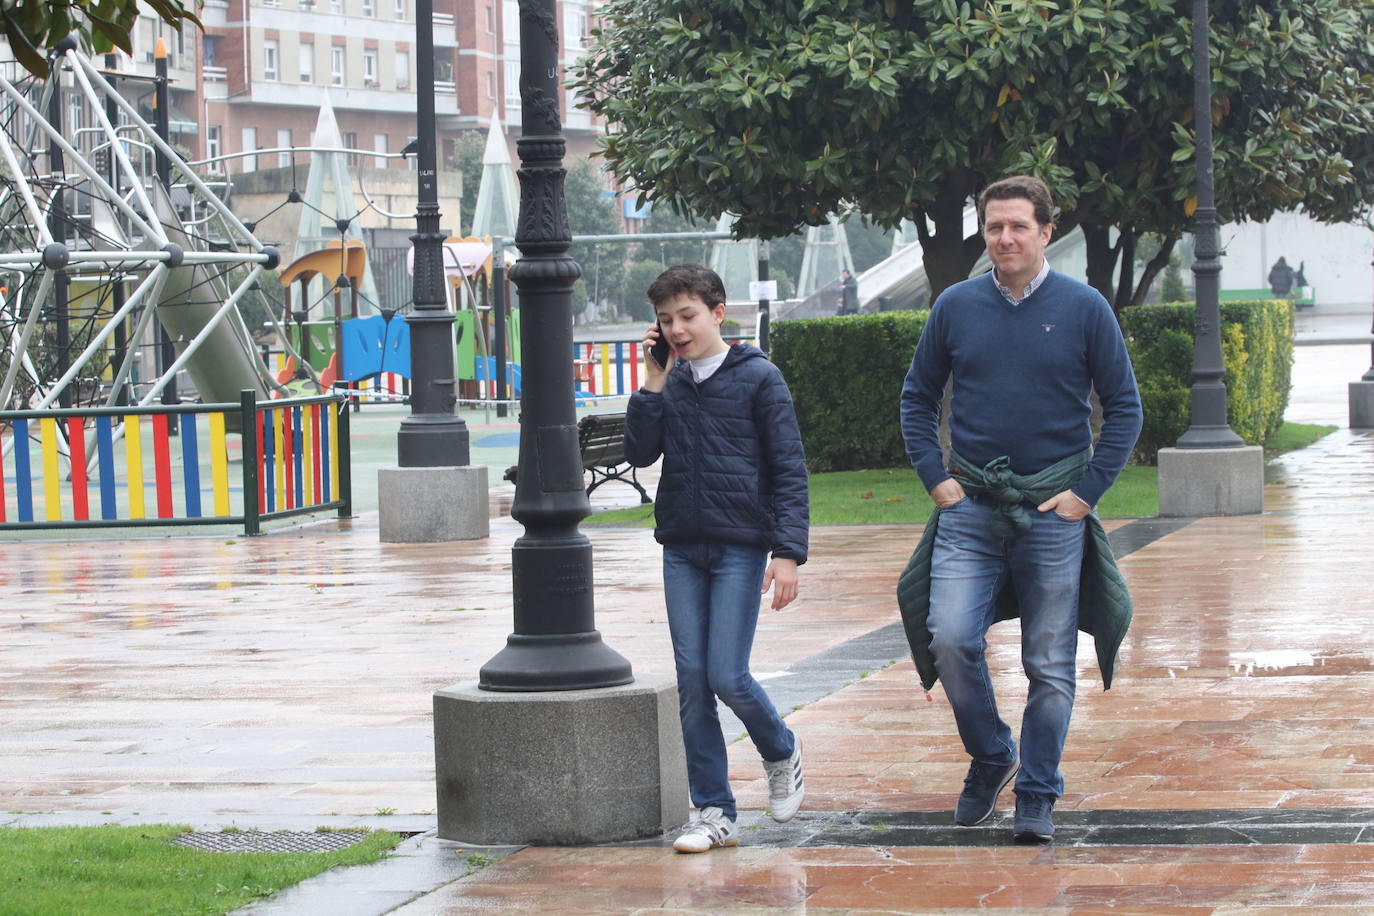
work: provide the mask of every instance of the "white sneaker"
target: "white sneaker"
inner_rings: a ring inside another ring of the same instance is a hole
[[[683,853],[701,853],[717,847],[727,847],[739,845],[739,831],[734,820],[729,819],[718,807],[711,806],[703,809],[687,824],[684,831],[674,842],[674,850]]]
[[[784,760],[772,762],[764,761],[763,765],[769,782],[770,816],[777,822],[785,822],[791,819],[799,809],[805,796],[805,791],[802,767],[802,750],[801,739],[797,737],[792,755]]]

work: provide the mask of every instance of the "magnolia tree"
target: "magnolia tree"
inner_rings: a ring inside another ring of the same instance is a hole
[[[825,220],[828,212],[860,211],[885,228],[915,220],[934,294],[966,276],[984,247],[979,236],[964,233],[963,214],[970,198],[992,179],[1026,171],[1048,180],[1062,209],[1058,232],[1084,226],[1092,282],[1118,306],[1138,300],[1188,224],[1194,195],[1190,4],[1161,0],[964,0],[611,0],[597,10],[602,24],[572,78],[585,106],[609,122],[601,151],[619,179],[660,203],[697,216],[737,212],[740,236],[776,237]],[[1370,158],[1353,152],[1374,130],[1374,87],[1370,76],[1371,6],[1362,0],[1229,0],[1211,22],[1217,193],[1226,219],[1260,218],[1301,205],[1323,219],[1347,219],[1371,200]],[[1136,283],[1133,272],[1135,240],[1148,231],[1167,240]]]

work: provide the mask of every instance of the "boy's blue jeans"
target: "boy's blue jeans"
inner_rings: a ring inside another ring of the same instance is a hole
[[[940,512],[934,548],[928,628],[932,635],[931,649],[965,749],[973,759],[1007,765],[1018,759],[1016,743],[998,711],[985,656],[986,634],[994,619],[994,599],[1010,574],[1020,609],[1022,664],[1030,685],[1022,723],[1016,792],[1061,797],[1064,788],[1059,766],[1073,707],[1075,688],[1079,584],[1086,532],[1085,521],[1067,521],[1052,511],[1041,513],[1031,506],[1032,530],[1008,542],[991,533],[991,506],[969,497]]]
[[[665,597],[676,668],[680,712],[692,802],[697,809],[715,805],[730,819],[737,818],[735,799],[729,785],[726,748],[717,712],[717,697],[739,717],[764,761],[784,760],[792,755],[795,740],[764,691],[750,673],[748,665],[760,606],[760,592],[768,554],[763,548],[719,543],[664,544],[663,559]]]

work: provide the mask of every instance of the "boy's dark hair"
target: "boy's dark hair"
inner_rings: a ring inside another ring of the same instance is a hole
[[[698,298],[710,308],[726,303],[726,295],[723,281],[715,272],[704,266],[696,264],[679,264],[668,268],[659,275],[648,288],[647,297],[655,308],[673,297],[686,294]]]
[[[1029,175],[1014,175],[995,182],[987,186],[977,198],[977,211],[980,225],[985,222],[986,203],[991,200],[1026,199],[1032,203],[1036,222],[1042,226],[1050,224],[1054,216],[1054,207],[1048,187],[1041,179]]]

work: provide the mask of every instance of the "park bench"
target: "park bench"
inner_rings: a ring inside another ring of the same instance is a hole
[[[592,479],[586,490],[588,496],[602,484],[611,481],[621,481],[634,487],[640,493],[642,505],[653,502],[637,478],[637,469],[627,461],[624,452],[624,433],[625,413],[587,415],[578,422],[579,450],[584,470],[591,472]],[[519,466],[512,466],[504,473],[504,479],[515,482]]]

